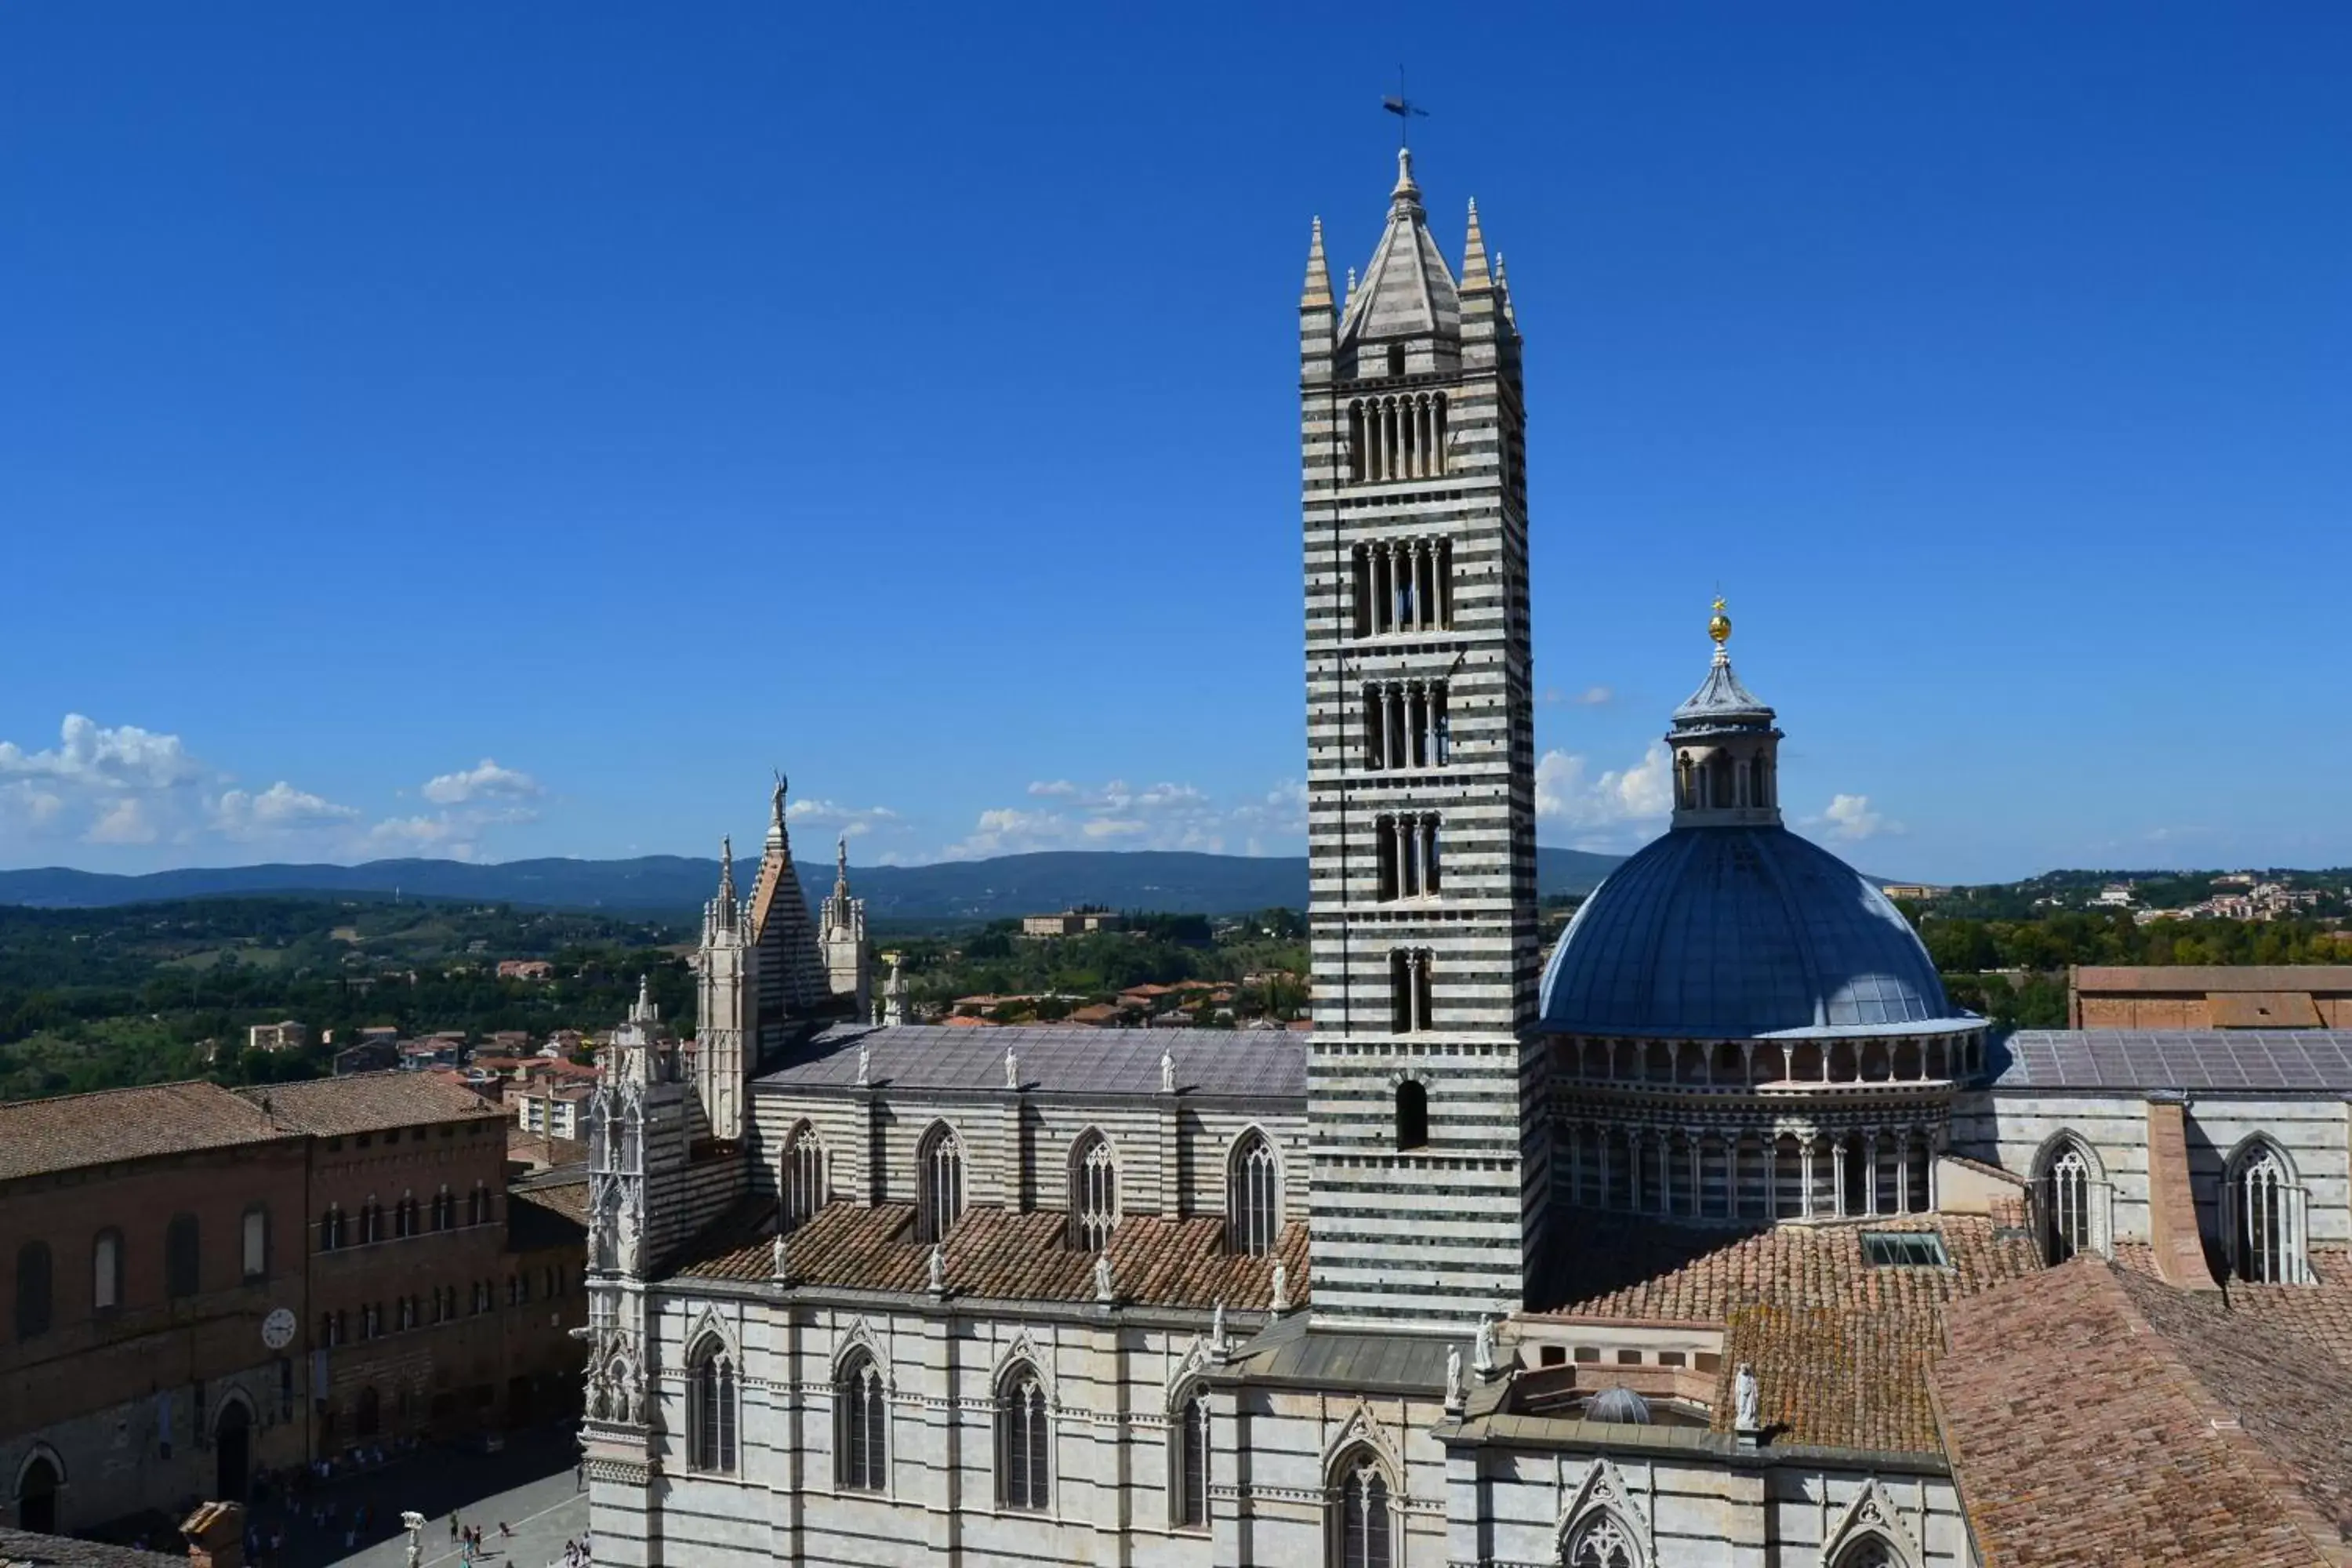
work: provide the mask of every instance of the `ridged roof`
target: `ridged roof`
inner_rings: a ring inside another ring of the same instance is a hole
[[[1349,299],[1339,332],[1340,342],[1426,336],[1459,337],[1461,310],[1456,284],[1428,227],[1418,188],[1412,178],[1409,152],[1399,150],[1399,180],[1393,190],[1388,225],[1371,259]]]
[[[1950,1005],[1926,950],[1903,917],[1873,884],[1827,851],[1780,826],[1712,826],[1676,828],[1618,866],[1580,908],[1554,951],[1542,984],[1541,1025],[1551,1032],[1706,1038],[1927,1031],[1979,1022]]]

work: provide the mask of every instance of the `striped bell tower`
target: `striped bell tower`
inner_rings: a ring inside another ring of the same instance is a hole
[[[1318,219],[1300,308],[1313,1023],[1310,1062],[1312,1299],[1318,1323],[1454,1328],[1521,1305],[1549,1179],[1548,1142],[1540,1135],[1541,1059],[1534,1036],[1537,978],[1533,734],[1520,341],[1498,257],[1491,272],[1474,203],[1459,285],[1431,236],[1408,152],[1402,151],[1384,230],[1368,266],[1336,309]]]

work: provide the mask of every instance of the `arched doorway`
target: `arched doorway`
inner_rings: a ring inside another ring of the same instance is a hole
[[[244,1501],[247,1498],[250,1474],[251,1413],[243,1399],[232,1399],[222,1406],[214,1437],[216,1458],[215,1500]]]
[[[56,1466],[46,1457],[36,1456],[25,1468],[18,1478],[16,1502],[16,1522],[19,1529],[32,1533],[56,1534],[58,1522],[57,1495],[62,1481]]]

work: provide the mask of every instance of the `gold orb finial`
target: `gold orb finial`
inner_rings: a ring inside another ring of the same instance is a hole
[[[1713,601],[1713,614],[1708,625],[1708,635],[1719,647],[1727,643],[1731,634],[1732,624],[1726,612],[1726,600],[1718,595]]]

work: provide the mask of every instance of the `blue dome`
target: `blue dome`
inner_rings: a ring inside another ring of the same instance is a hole
[[[1980,1021],[1952,1008],[1925,948],[1907,922],[1876,888],[1833,855],[1784,828],[1776,826],[1684,826],[1654,841],[1616,868],[1583,904],[1561,937],[1546,971],[1541,995],[1541,1024],[1549,1032],[1705,1038],[1933,1031]]]

